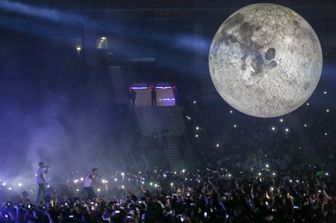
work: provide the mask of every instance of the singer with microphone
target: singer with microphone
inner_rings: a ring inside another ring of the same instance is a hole
[[[47,183],[43,175],[48,173],[48,168],[50,168],[50,166],[45,165],[44,162],[39,162],[39,167],[36,173],[36,182],[38,186],[37,200],[37,204],[40,204],[41,195],[43,199],[44,195],[45,197]]]
[[[97,197],[97,196],[94,191],[92,184],[95,183],[96,183],[96,178],[101,176],[98,174],[98,170],[97,168],[93,168],[89,174],[84,178],[83,187],[84,185],[84,190],[87,196],[87,200],[92,200]]]

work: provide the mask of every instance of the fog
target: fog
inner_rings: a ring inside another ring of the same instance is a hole
[[[38,162],[42,161],[51,166],[50,172],[51,178],[64,180],[75,171],[79,174],[86,174],[94,167],[98,167],[103,174],[112,170],[124,168],[124,162],[133,141],[133,132],[128,130],[133,126],[128,121],[128,105],[117,105],[113,100],[111,92],[112,84],[107,72],[98,70],[92,75],[78,65],[66,69],[58,64],[53,65],[54,56],[50,57],[51,63],[43,63],[43,58],[37,56],[32,64],[27,64],[11,61],[15,55],[9,55],[10,57],[1,61],[0,93],[2,99],[0,103],[0,135],[1,153],[0,157],[1,167],[0,178],[10,180],[19,177],[26,181],[33,182],[36,169],[38,168]]]

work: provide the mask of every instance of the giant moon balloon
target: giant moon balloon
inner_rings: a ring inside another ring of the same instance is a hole
[[[308,100],[314,91],[320,79],[322,68],[322,51],[318,37],[307,21],[297,13],[289,8],[273,4],[253,4],[240,9],[231,15],[219,28],[212,41],[209,56],[209,67],[212,80],[217,91],[226,102],[236,109],[246,114],[257,117],[277,117],[292,112]]]

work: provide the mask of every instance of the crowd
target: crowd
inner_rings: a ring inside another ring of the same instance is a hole
[[[193,170],[169,171],[159,170],[139,172],[135,170],[119,173],[119,178],[110,179],[115,186],[98,193],[96,198],[88,201],[83,194],[75,191],[65,194],[63,190],[58,189],[54,192],[45,196],[43,201],[39,204],[34,204],[26,193],[15,201],[4,202],[0,210],[0,222],[140,222],[250,222],[336,222],[336,191],[334,174],[313,165],[302,170],[281,170],[276,166],[266,163],[263,168],[252,167],[248,169],[228,169],[224,167],[213,169],[206,168]],[[67,190],[73,190],[69,184]],[[108,182],[104,178],[102,182]],[[101,186],[98,183],[96,188]]]
[[[219,124],[215,115],[209,117],[207,121],[213,125],[211,129],[224,130],[211,132],[209,127],[202,123],[202,114],[195,105],[187,114],[187,128],[189,133],[188,137],[194,139],[190,141],[197,163],[190,170],[170,171],[160,167],[150,170],[144,168],[131,168],[106,174],[94,186],[96,198],[89,201],[82,189],[83,178],[79,176],[70,176],[65,184],[57,185],[52,185],[42,202],[37,204],[26,192],[19,197],[13,197],[2,203],[0,210],[0,222],[109,222],[113,223],[122,222],[148,223],[175,222],[194,222],[198,223],[209,222],[237,223],[242,222],[280,222],[302,222],[323,223],[336,222],[336,186],[334,166],[334,148],[335,144],[333,132],[329,132],[329,139],[322,134],[315,136],[324,129],[318,127],[318,121],[312,121],[308,124],[315,129],[307,129],[305,133],[320,144],[313,143],[322,153],[318,155],[324,162],[310,163],[302,158],[302,148],[297,142],[298,132],[292,127],[290,133],[273,132],[271,128],[267,129],[257,128],[250,132],[246,132],[248,128],[243,125],[251,125],[253,120],[240,120],[230,112],[227,116],[225,125]],[[283,121],[275,128],[279,129],[283,125]],[[236,140],[244,138],[244,142]],[[231,135],[225,137],[225,132]],[[191,154],[186,152],[186,156]]]

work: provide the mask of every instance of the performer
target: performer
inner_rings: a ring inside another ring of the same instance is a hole
[[[83,181],[84,187],[84,191],[86,192],[87,196],[87,200],[92,200],[97,197],[92,186],[92,184],[96,182],[96,178],[101,176],[98,174],[98,170],[97,168],[93,168],[91,171],[91,173],[87,175],[84,179],[84,183]]]
[[[45,162],[39,162],[39,167],[36,173],[36,182],[38,186],[37,200],[37,204],[41,203],[40,202],[41,194],[43,198],[44,194],[45,195],[47,183],[43,175],[48,173],[48,168],[50,168],[50,166],[47,166],[43,163]]]

